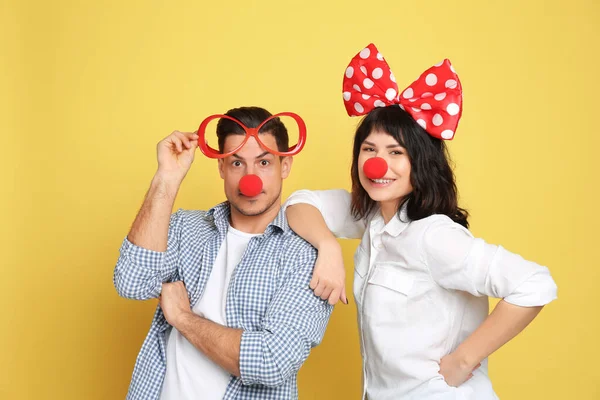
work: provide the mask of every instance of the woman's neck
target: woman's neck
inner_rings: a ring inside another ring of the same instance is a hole
[[[380,210],[382,216],[386,225],[395,215],[398,211],[398,207],[402,199],[395,199],[397,200],[383,201],[379,202]]]

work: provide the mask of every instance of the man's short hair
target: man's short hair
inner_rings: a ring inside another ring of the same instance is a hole
[[[253,107],[242,107],[229,110],[225,115],[235,118],[249,128],[256,128],[267,119],[273,115],[270,112],[263,108],[251,106]],[[279,117],[272,119],[261,128],[259,133],[269,133],[275,137],[278,149],[281,152],[288,151],[289,147],[289,139],[287,129]],[[224,144],[227,136],[234,134],[237,135],[245,135],[243,128],[233,121],[223,118],[218,121],[217,128],[218,146],[220,152],[223,152]]]

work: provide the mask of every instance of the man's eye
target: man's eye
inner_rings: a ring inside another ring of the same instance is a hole
[[[266,160],[261,160],[260,162],[261,166],[266,166],[270,164],[270,162]]]
[[[240,161],[234,161],[232,164],[233,166],[238,167],[242,165]]]

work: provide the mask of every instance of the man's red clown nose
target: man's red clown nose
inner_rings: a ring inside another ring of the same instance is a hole
[[[242,177],[239,183],[239,187],[240,191],[244,196],[251,197],[258,196],[256,195],[260,194],[263,188],[263,183],[260,177],[253,174],[249,174]]]
[[[367,178],[372,179],[379,179],[383,177],[386,173],[388,169],[388,165],[384,159],[380,157],[373,157],[366,161],[363,166],[363,170]]]

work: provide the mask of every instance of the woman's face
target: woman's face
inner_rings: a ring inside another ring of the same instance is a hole
[[[382,203],[393,203],[394,207],[406,196],[412,192],[413,188],[410,180],[411,168],[411,164],[405,148],[404,148],[390,135],[386,131],[373,130],[361,145],[358,160],[358,172],[360,183],[372,200]],[[374,157],[382,157],[387,163],[388,169],[385,175],[379,179],[370,179],[366,177],[363,167],[366,161]]]

